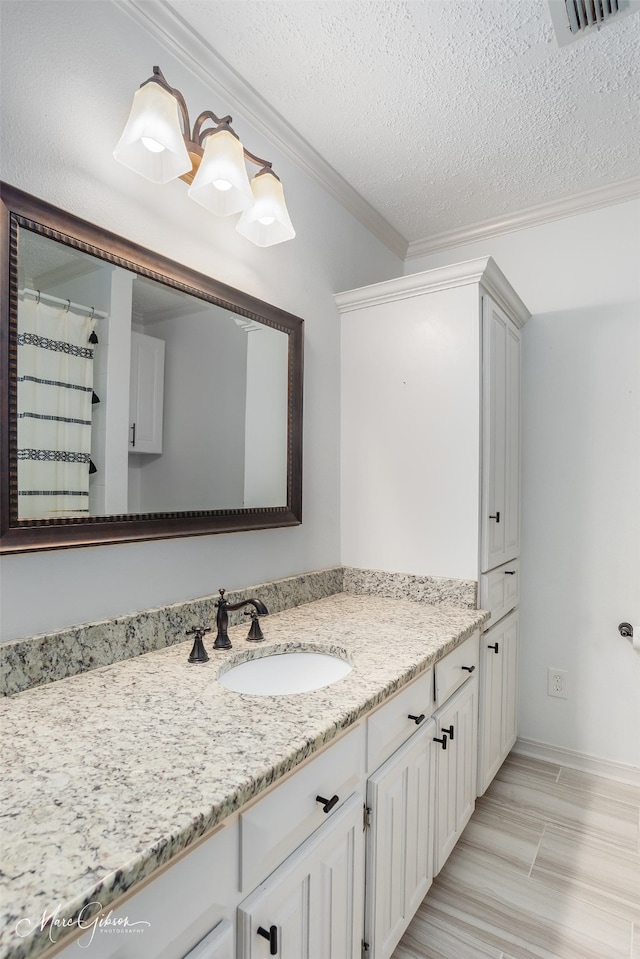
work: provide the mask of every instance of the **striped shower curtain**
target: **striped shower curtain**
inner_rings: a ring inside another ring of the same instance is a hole
[[[26,298],[18,303],[18,376],[17,393],[18,415],[18,514],[20,519],[89,514],[89,475],[91,440],[91,414],[93,390],[93,349],[88,340],[95,324],[95,319]]]

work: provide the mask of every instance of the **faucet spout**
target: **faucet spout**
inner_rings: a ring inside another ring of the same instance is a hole
[[[224,597],[225,589],[219,589],[220,599],[216,601],[217,612],[216,617],[217,634],[213,647],[215,649],[229,649],[233,647],[227,633],[228,625],[228,612],[237,610],[248,605],[252,605],[255,609],[257,614],[262,615],[267,615],[268,611],[266,607],[260,600],[253,598],[247,599],[231,605]]]

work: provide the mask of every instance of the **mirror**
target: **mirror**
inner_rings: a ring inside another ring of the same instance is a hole
[[[0,411],[2,551],[21,551],[294,525],[301,522],[302,380],[303,320],[104,231],[2,183],[3,269],[0,339],[4,383]]]

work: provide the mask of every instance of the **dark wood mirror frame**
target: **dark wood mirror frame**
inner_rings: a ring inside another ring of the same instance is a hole
[[[0,365],[2,384],[0,404],[0,552],[12,553],[293,526],[302,522],[302,428],[304,320],[93,225],[13,187],[0,182],[1,218],[0,260],[2,272],[0,303]],[[288,374],[287,502],[285,506],[242,509],[88,516],[60,519],[19,519],[17,473],[17,365],[18,231],[20,226],[119,266],[286,333],[289,337]]]

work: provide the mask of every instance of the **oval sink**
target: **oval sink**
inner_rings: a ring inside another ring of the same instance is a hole
[[[232,667],[218,677],[219,683],[226,688],[238,692],[253,695],[284,695],[312,691],[332,684],[344,677],[352,670],[352,666],[342,658],[334,655],[301,650],[296,652],[276,653],[246,661]]]

